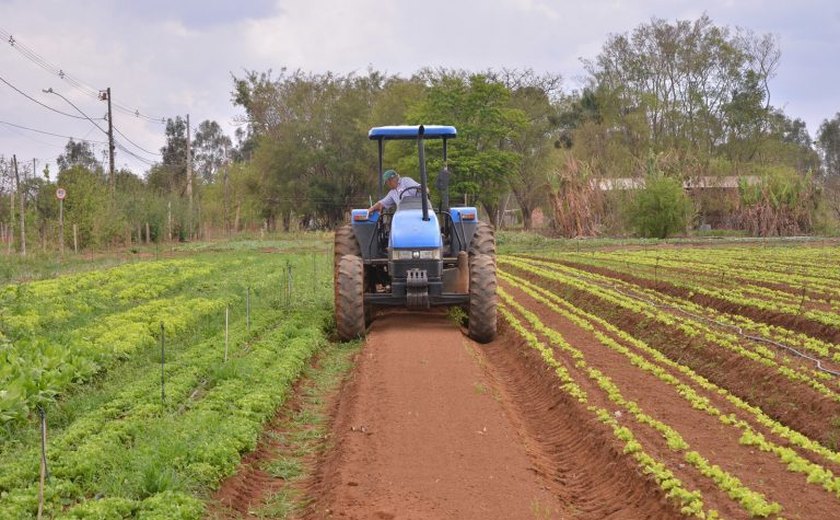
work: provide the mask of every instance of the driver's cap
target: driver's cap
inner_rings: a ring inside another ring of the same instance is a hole
[[[397,177],[398,175],[396,171],[392,169],[389,169],[383,173],[383,181],[387,181],[392,178]]]

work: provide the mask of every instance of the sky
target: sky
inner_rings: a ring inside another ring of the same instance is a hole
[[[157,160],[165,139],[162,119],[189,115],[192,129],[205,120],[215,120],[232,137],[243,111],[231,103],[232,76],[242,77],[246,71],[293,70],[365,74],[368,69],[406,77],[426,66],[471,70],[515,68],[562,75],[566,92],[582,88],[587,78],[581,60],[595,59],[609,35],[627,33],[657,17],[668,21],[695,20],[706,13],[716,25],[774,34],[783,55],[771,85],[771,105],[783,109],[789,117],[803,119],[813,139],[821,123],[840,111],[840,4],[834,0],[713,0],[708,2],[676,0],[428,0],[419,2],[370,0],[65,0],[0,0],[0,154],[9,159],[15,153],[21,166],[41,173],[48,162],[54,179],[56,159],[70,138],[91,140],[98,157],[107,151],[105,128],[106,103],[97,98],[97,91],[110,87],[118,147],[115,166],[143,174]]]

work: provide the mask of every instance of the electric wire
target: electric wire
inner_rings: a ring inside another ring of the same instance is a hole
[[[86,115],[82,116],[71,114],[54,108],[41,102],[24,92],[1,76],[0,81],[4,83],[11,88],[28,99],[41,106],[59,114],[76,119],[93,121],[94,119],[90,117]],[[148,154],[160,156],[161,154],[150,151],[137,144],[117,128],[113,127],[115,131],[131,144],[140,150]],[[58,137],[66,137],[63,136],[25,127],[21,128],[49,135],[54,135]],[[88,141],[90,140],[71,137],[67,137],[82,141]],[[95,119],[99,121],[107,121],[107,117]]]
[[[114,131],[118,133],[121,136],[128,142],[140,150],[151,155],[162,156],[162,154],[157,152],[153,152],[146,149],[137,144],[120,131],[116,126],[112,126]]]
[[[0,124],[3,124],[17,128],[46,135],[63,138],[70,139],[76,141],[93,143],[104,144],[108,143],[105,141],[101,141],[58,134],[46,131],[28,127],[21,125],[2,120],[0,120]]]
[[[24,57],[51,74],[55,75],[78,90],[88,95],[97,99],[102,99],[102,90],[93,87],[83,82],[61,68],[51,63],[13,37],[13,35],[6,30],[0,27],[0,39],[5,40],[10,46]],[[137,109],[133,109],[120,103],[116,102],[111,99],[112,107],[122,112],[154,123],[165,124],[165,118],[162,117],[152,116],[142,113]]]
[[[41,102],[27,94],[21,90],[1,76],[0,75],[0,80],[8,86],[22,95],[28,99],[41,106],[47,109],[65,116],[77,119],[85,119],[84,117],[64,112],[60,110],[54,108]],[[103,117],[102,120],[106,120]]]

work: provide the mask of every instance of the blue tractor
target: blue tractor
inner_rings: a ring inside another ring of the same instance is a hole
[[[476,207],[450,207],[448,194],[447,141],[458,136],[453,126],[376,126],[369,131],[369,138],[378,142],[380,191],[383,192],[383,153],[385,141],[394,140],[416,140],[419,157],[419,186],[405,190],[396,209],[368,213],[367,209],[352,209],[350,223],[342,226],[335,233],[334,265],[335,283],[335,314],[338,334],[343,341],[363,336],[377,309],[391,306],[423,311],[434,306],[458,306],[466,310],[469,336],[482,343],[491,341],[496,335],[496,282],[495,239],[492,226],[479,220]],[[436,211],[428,197],[428,178],[425,165],[424,140],[441,139],[444,166],[436,182],[442,202]]]

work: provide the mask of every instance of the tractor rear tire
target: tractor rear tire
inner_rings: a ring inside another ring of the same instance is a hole
[[[470,271],[469,303],[468,330],[471,338],[480,343],[487,343],[495,339],[497,332],[497,298],[496,265],[494,256],[484,254],[477,254],[470,257],[469,267]]]
[[[470,244],[469,251],[470,256],[481,254],[488,255],[495,257],[496,253],[495,232],[493,227],[485,221],[479,221],[476,228],[475,233]]]
[[[334,248],[334,273],[337,277],[340,262],[343,256],[350,255],[361,256],[361,250],[351,224],[344,224],[335,231]]]
[[[366,328],[364,297],[364,268],[362,259],[355,255],[344,255],[338,263],[335,285],[335,319],[339,338],[343,341],[348,341],[364,336]]]

